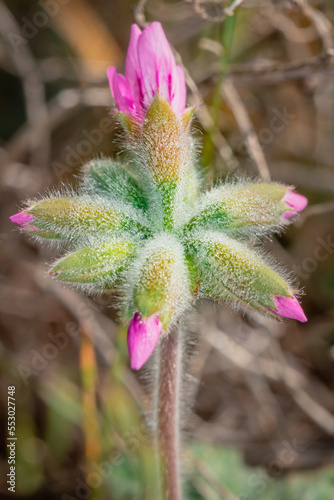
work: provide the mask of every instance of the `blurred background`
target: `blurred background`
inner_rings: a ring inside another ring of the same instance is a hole
[[[304,293],[302,304],[309,321],[303,325],[291,319],[281,324],[244,317],[203,302],[188,319],[186,328],[193,339],[188,351],[188,375],[183,419],[185,448],[183,455],[185,486],[189,499],[224,500],[331,500],[334,492],[334,222],[334,56],[333,41],[334,3],[330,0],[239,0],[135,1],[123,0],[0,0],[0,188],[1,192],[0,273],[0,397],[1,403],[0,496],[4,499],[14,496],[7,488],[7,386],[15,386],[16,414],[16,494],[21,499],[99,499],[103,500],[154,499],[150,487],[155,468],[143,416],[149,407],[150,381],[129,369],[125,330],[118,326],[112,296],[90,299],[65,288],[46,277],[47,265],[57,256],[54,250],[41,247],[14,228],[7,218],[23,207],[22,202],[67,183],[76,186],[80,166],[97,156],[120,156],[119,132],[109,110],[113,104],[106,77],[106,68],[112,64],[123,70],[131,23],[160,22],[187,71],[188,103],[199,106],[193,130],[202,149],[201,170],[208,186],[221,179],[243,176],[269,178],[296,186],[298,191],[309,198],[309,206],[283,235],[263,243],[292,273]]]

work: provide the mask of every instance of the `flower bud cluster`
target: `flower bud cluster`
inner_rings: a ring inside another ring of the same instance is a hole
[[[196,152],[189,125],[195,109],[186,108],[186,87],[182,68],[176,65],[172,51],[159,23],[152,23],[142,33],[136,25],[132,27],[124,77],[109,67],[108,74],[111,88],[118,110],[116,114],[125,131],[125,140],[131,153],[129,166],[106,159],[92,161],[83,168],[81,185],[75,194],[71,191],[28,203],[24,210],[11,217],[12,222],[19,224],[23,231],[39,239],[69,243],[70,251],[53,265],[50,273],[52,277],[70,285],[92,292],[115,288],[123,318],[129,320],[128,345],[132,368],[139,369],[146,362],[162,335],[201,297],[210,297],[250,312],[255,311],[278,320],[283,317],[307,321],[292,286],[253,244],[260,236],[280,231],[289,223],[290,219],[306,206],[308,200],[294,192],[293,187],[276,183],[239,181],[217,185],[205,193],[200,182],[196,164]]]

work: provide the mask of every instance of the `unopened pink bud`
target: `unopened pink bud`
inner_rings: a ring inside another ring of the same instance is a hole
[[[158,342],[162,329],[162,324],[156,313],[144,319],[138,312],[133,316],[128,329],[127,341],[131,364],[131,368],[137,370],[141,368],[150,356]]]
[[[176,114],[180,114],[184,111],[186,103],[186,87],[184,73],[182,67],[176,65],[173,53],[160,23],[154,21],[142,31],[137,25],[132,25],[130,41],[126,58],[125,77],[116,73],[115,67],[110,67],[107,72],[112,94],[120,112],[133,116],[138,122],[142,123],[145,117],[146,112],[157,93],[168,102]]]
[[[29,223],[33,221],[34,219],[34,217],[25,211],[22,211],[9,217],[10,221],[19,225],[23,228],[25,228],[29,227]]]
[[[301,195],[296,193],[292,190],[290,189],[284,196],[282,201],[292,208],[292,210],[289,210],[284,213],[282,217],[284,218],[288,218],[293,216],[300,212],[307,206],[308,202],[307,198]]]
[[[301,322],[306,322],[307,319],[296,297],[274,296],[274,301],[276,309],[274,312],[278,315],[283,317],[295,319]]]

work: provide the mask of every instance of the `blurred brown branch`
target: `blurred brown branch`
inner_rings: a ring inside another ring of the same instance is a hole
[[[233,0],[231,4],[227,7],[223,7],[223,0],[214,1],[212,0],[185,0],[193,6],[195,12],[203,19],[212,22],[216,23],[220,23],[224,21],[228,17],[234,15],[236,8],[242,4],[244,0]],[[221,11],[220,15],[211,15],[206,8],[203,7],[203,4],[211,4],[215,6],[218,6]]]
[[[317,73],[323,74],[334,73],[334,49],[330,49],[319,55],[305,61],[286,63],[282,63],[272,64],[267,67],[262,68],[252,65],[252,67],[242,66],[233,66],[229,75],[236,82],[258,85],[269,84],[277,84],[297,80],[302,80],[312,76]]]
[[[139,0],[135,7],[133,9],[133,13],[134,19],[136,24],[142,28],[142,29],[146,27],[148,23],[147,22],[145,16],[145,8],[148,1],[149,0]]]
[[[248,153],[256,165],[260,175],[263,179],[268,180],[270,177],[270,172],[258,138],[256,134],[253,126],[246,109],[241,100],[233,84],[230,80],[226,80],[222,87],[223,94],[234,116],[240,130],[247,145]]]
[[[50,152],[50,133],[48,128],[44,124],[48,118],[48,111],[46,103],[45,91],[35,59],[28,45],[21,42],[19,48],[11,43],[12,37],[22,38],[20,29],[16,21],[4,3],[0,1],[0,31],[7,46],[7,53],[10,58],[17,73],[21,79],[25,98],[25,104],[28,122],[33,131],[29,138],[29,148],[32,154],[31,162],[42,165],[48,164]]]

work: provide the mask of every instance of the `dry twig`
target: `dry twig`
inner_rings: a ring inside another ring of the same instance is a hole
[[[305,16],[310,20],[317,32],[322,42],[323,48],[325,52],[333,47],[332,32],[332,28],[331,24],[324,14],[310,5],[307,0],[291,0],[291,2],[299,7]]]
[[[16,161],[20,161],[29,149],[31,138],[42,126],[51,131],[55,130],[56,128],[67,120],[82,106],[100,106],[107,107],[111,101],[109,90],[105,90],[100,88],[91,88],[87,89],[68,89],[60,91],[48,104],[48,113],[36,123],[32,125],[25,123],[7,143],[5,151],[5,160],[9,169],[10,164]]]
[[[191,91],[192,97],[192,105],[197,106],[197,115],[204,129],[208,132],[214,129],[214,123],[209,111],[203,100],[200,90],[191,76],[188,70],[183,63],[180,55],[174,48],[174,52],[177,63],[183,67],[185,76],[186,83]],[[232,149],[219,129],[215,127],[215,131],[212,140],[222,159],[230,171],[232,171],[238,167],[239,163]]]
[[[234,15],[236,8],[241,5],[244,0],[235,0],[227,7],[221,6],[222,11],[220,15],[210,15],[207,11],[203,6],[203,0],[186,0],[192,4],[195,12],[203,19],[212,22],[216,23],[220,23],[230,16]],[[222,0],[218,2],[214,2],[217,3],[222,4]]]
[[[29,125],[34,131],[30,136],[30,142],[29,147],[33,155],[32,159],[32,163],[44,166],[49,163],[50,143],[50,135],[49,130],[44,124],[47,122],[48,112],[45,99],[45,90],[39,74],[38,67],[30,50],[26,43],[22,43],[14,48],[12,45],[10,36],[20,39],[22,38],[19,26],[4,3],[0,2],[0,30],[7,45],[9,54],[15,69],[22,82],[25,98],[26,111]]]
[[[211,486],[213,490],[219,494],[219,498],[226,500],[238,500],[234,493],[221,483],[212,472],[209,467],[205,463],[205,462],[199,459],[194,457],[195,465],[199,472],[207,481]]]
[[[334,416],[325,408],[308,394],[304,388],[308,385],[306,379],[301,372],[294,369],[287,364],[285,357],[280,355],[280,359],[270,360],[263,357],[256,357],[243,347],[233,342],[233,349],[226,349],[225,335],[222,331],[217,329],[217,331],[207,332],[205,339],[227,360],[243,371],[249,372],[255,374],[261,374],[270,379],[283,382],[296,403],[308,417],[329,435],[334,435]],[[279,351],[276,348],[276,355]]]
[[[133,10],[133,14],[135,22],[141,29],[145,28],[148,24],[145,17],[145,8],[148,1],[149,0],[139,0],[139,1],[136,5]]]
[[[229,77],[234,81],[243,83],[259,85],[268,84],[277,84],[290,81],[301,80],[312,76],[316,73],[334,73],[334,50],[331,49],[307,60],[289,63],[279,63],[264,67],[249,67],[245,65],[232,67]],[[216,68],[215,73],[218,73],[218,68]]]
[[[246,143],[249,154],[256,165],[260,174],[263,179],[268,180],[270,177],[270,172],[258,138],[256,134],[252,123],[245,107],[233,84],[230,80],[226,80],[223,85],[222,92],[233,114]]]

